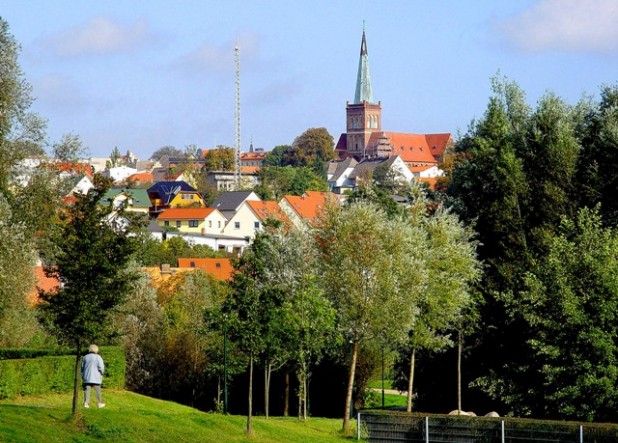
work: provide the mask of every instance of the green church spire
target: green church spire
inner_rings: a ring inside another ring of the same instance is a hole
[[[360,57],[358,69],[356,88],[354,103],[359,104],[363,102],[373,103],[373,97],[370,77],[368,53],[364,28],[363,30]]]

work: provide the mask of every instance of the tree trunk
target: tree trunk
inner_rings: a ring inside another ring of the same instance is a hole
[[[407,409],[406,407],[407,412],[411,412],[412,410],[413,387],[414,383],[415,359],[415,349],[414,347],[411,354],[410,363],[410,367],[408,387],[407,404]]]
[[[253,352],[251,352],[250,355],[249,379],[248,405],[247,422],[247,435],[252,435],[252,396],[253,374]]]
[[[350,432],[350,418],[352,402],[353,391],[356,365],[359,347],[358,343],[359,342],[355,341],[353,347],[352,358],[349,375],[346,398],[345,405],[345,409],[343,421],[343,430],[346,435]]]
[[[284,401],[283,416],[288,417],[289,415],[289,407],[290,385],[290,376],[289,369],[286,369],[285,374],[284,381],[285,379],[284,396]]]
[[[303,420],[307,420],[307,380],[308,376],[307,365],[304,360],[302,363],[302,391],[301,389],[302,397],[302,413],[299,413]]]
[[[74,384],[72,406],[72,415],[74,419],[77,413],[78,397],[78,391],[80,367],[80,360],[82,351],[81,348],[81,341],[78,341],[76,347],[76,356],[74,368]]]
[[[462,330],[458,330],[458,343],[457,366],[457,407],[458,411],[462,411],[462,400],[461,379],[461,366],[462,360],[463,338]]]
[[[268,419],[269,417],[269,398],[270,386],[272,371],[272,364],[268,361],[266,361],[264,369],[264,398],[265,418]]]

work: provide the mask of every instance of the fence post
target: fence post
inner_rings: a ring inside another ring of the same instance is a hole
[[[501,422],[501,442],[504,443],[505,443],[505,423],[503,419]]]
[[[361,414],[362,413],[358,412],[357,417],[357,440],[360,440],[361,438]]]
[[[429,443],[429,418],[427,415],[425,418],[425,442],[428,443]]]
[[[580,425],[579,429],[580,431],[580,443],[583,443],[584,442],[583,433],[583,425]]]

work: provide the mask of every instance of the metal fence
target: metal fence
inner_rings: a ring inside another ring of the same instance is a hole
[[[618,426],[569,423],[514,419],[456,416],[425,416],[406,414],[368,413],[364,412],[357,415],[357,437],[372,442],[388,442],[451,443],[503,443],[540,442],[601,443],[618,442]]]

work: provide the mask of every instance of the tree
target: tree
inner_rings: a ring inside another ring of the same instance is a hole
[[[77,194],[75,204],[68,209],[68,218],[59,236],[54,241],[59,251],[53,264],[46,266],[46,274],[59,280],[62,284],[56,291],[41,293],[42,303],[41,308],[52,331],[58,339],[75,347],[76,355],[74,371],[73,413],[74,417],[77,409],[79,362],[82,351],[88,342],[103,337],[110,313],[123,302],[130,288],[131,283],[137,276],[127,271],[126,266],[134,250],[134,240],[127,228],[126,219],[110,218],[113,208],[99,204],[109,185],[109,181],[96,174],[95,179],[95,187],[86,194]]]
[[[285,195],[295,195],[299,196],[308,190],[313,191],[328,191],[328,186],[326,181],[309,168],[305,167],[294,167],[290,166],[280,167],[267,166],[260,169],[259,174],[261,184],[256,188],[256,192],[264,199],[270,199],[278,201]]]
[[[160,160],[163,156],[176,157],[183,157],[183,152],[179,149],[173,146],[169,146],[164,146],[160,148],[153,152],[150,158],[151,160],[156,161]]]
[[[77,134],[71,133],[67,133],[62,136],[60,142],[54,144],[52,148],[52,154],[55,159],[64,162],[76,162],[88,152],[82,145],[81,137]]]
[[[28,233],[26,226],[13,220],[11,209],[5,197],[0,192],[0,231],[6,233],[0,245],[0,346],[23,346],[28,343],[32,335],[25,332],[30,323],[30,317],[27,296],[34,286],[34,280],[33,269],[35,265],[36,256],[32,237]]]
[[[329,208],[316,232],[319,249],[320,277],[327,295],[336,307],[339,327],[352,346],[352,350],[343,422],[343,428],[348,433],[356,366],[361,344],[375,340],[401,342],[414,323],[418,297],[426,277],[421,260],[424,233],[402,220],[389,220],[385,214],[374,206],[363,202],[359,202],[344,208],[334,207]],[[411,268],[418,272],[410,272]]]
[[[44,142],[46,122],[37,115],[28,111],[33,101],[31,85],[24,79],[24,75],[18,62],[20,47],[10,32],[8,23],[0,17],[0,79],[0,135],[0,191],[7,192],[9,181],[16,165],[31,152],[40,150]]]
[[[295,139],[292,145],[292,149],[284,152],[283,161],[285,165],[310,167],[315,172],[320,175],[323,175],[323,163],[335,158],[334,143],[333,137],[329,134],[326,128],[310,128]]]
[[[207,171],[233,171],[235,166],[235,151],[233,148],[224,146],[219,146],[215,149],[212,149],[207,152],[204,158],[204,169]]]
[[[266,155],[263,161],[263,166],[275,166],[279,167],[284,166],[284,156],[286,151],[291,151],[292,147],[288,145],[278,145],[271,151]]]
[[[515,316],[519,316],[535,334],[525,338],[529,351],[527,375],[534,374],[527,386],[512,386],[494,383],[492,395],[503,395],[517,413],[547,418],[598,421],[615,421],[617,417],[618,396],[615,389],[618,382],[618,324],[616,316],[618,311],[618,254],[618,234],[614,228],[604,228],[598,211],[585,208],[578,212],[575,219],[563,218],[559,233],[549,241],[549,252],[541,261],[536,271],[527,273],[523,290],[510,312]],[[514,301],[505,300],[507,306]]]
[[[122,165],[122,156],[117,146],[115,146],[112,150],[110,154],[109,160],[106,163],[106,169],[109,169],[118,167]]]

